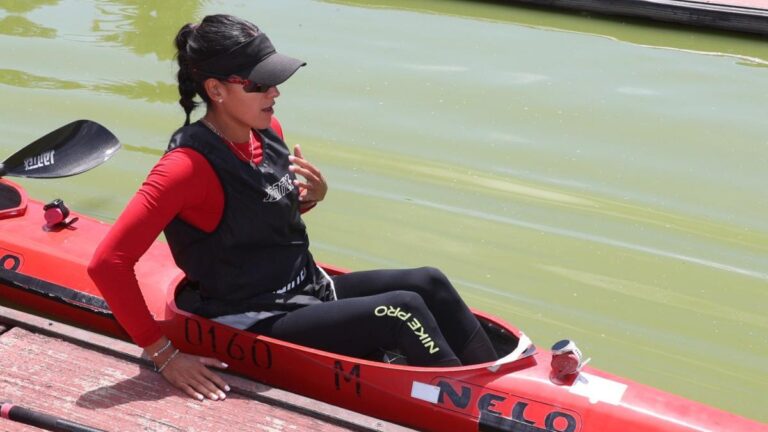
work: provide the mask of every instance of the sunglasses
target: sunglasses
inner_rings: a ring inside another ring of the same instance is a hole
[[[267,92],[273,85],[264,85],[256,83],[248,79],[233,75],[227,77],[221,76],[211,75],[212,77],[220,80],[227,83],[238,84],[242,85],[245,92],[254,93],[262,93]]]

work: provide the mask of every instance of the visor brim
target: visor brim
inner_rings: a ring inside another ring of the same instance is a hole
[[[306,62],[276,52],[260,62],[248,72],[247,78],[253,82],[261,85],[274,86],[281,84],[287,80],[301,67],[306,65]]]

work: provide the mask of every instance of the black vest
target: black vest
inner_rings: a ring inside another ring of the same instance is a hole
[[[263,160],[255,169],[237,157],[229,147],[213,132],[199,121],[175,131],[167,151],[182,147],[191,148],[205,157],[219,178],[224,192],[224,211],[220,222],[213,232],[207,233],[176,217],[164,230],[167,240],[176,263],[199,290],[201,304],[195,308],[196,313],[211,317],[262,309],[267,306],[259,298],[270,293],[294,292],[317,279],[316,266],[308,249],[309,241],[299,210],[298,188],[293,185],[295,175],[289,171],[289,150],[280,137],[271,129],[253,131],[261,136],[263,151]]]

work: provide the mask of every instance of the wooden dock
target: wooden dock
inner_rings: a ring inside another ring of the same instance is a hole
[[[508,0],[507,3],[519,3],[545,7],[551,7],[610,15],[631,17],[731,31],[768,36],[768,0]]]
[[[152,371],[147,360],[141,358],[141,350],[134,345],[0,306],[0,400],[95,428],[110,431],[188,431],[192,432],[239,431],[316,431],[405,432],[409,429],[231,375],[222,374],[232,389],[225,401],[195,401],[166,383],[162,377]],[[0,418],[0,430],[11,432],[29,432],[41,429]]]

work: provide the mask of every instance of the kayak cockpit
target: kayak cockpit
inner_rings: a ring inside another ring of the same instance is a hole
[[[7,180],[0,178],[0,219],[5,219],[20,216],[25,213],[27,206],[27,192],[20,186]]]
[[[244,331],[197,315],[191,312],[199,301],[199,295],[191,293],[186,278],[181,278],[168,292],[166,308],[167,318],[171,320],[182,320],[185,331],[185,340],[189,340],[189,329],[207,328],[212,336],[217,330],[227,333],[233,332],[251,338],[263,339],[268,337]],[[535,350],[527,336],[504,321],[479,311],[473,310],[484,330],[489,337],[498,356],[499,360],[489,366],[489,371],[494,372],[503,365],[515,362],[519,359],[530,356]],[[362,360],[408,366],[407,358],[397,351],[381,348],[361,358]],[[323,269],[330,275],[343,274],[345,270],[323,265]],[[195,341],[202,341],[202,333],[195,330],[195,335],[190,339]]]

